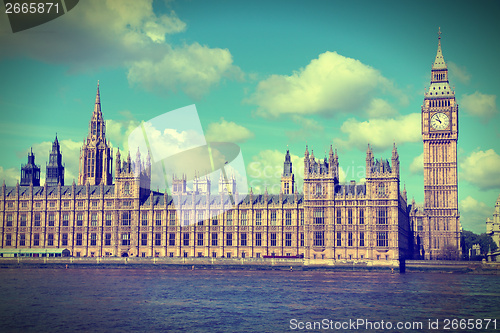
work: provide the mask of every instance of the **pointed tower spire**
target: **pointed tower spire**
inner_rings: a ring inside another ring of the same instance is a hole
[[[398,158],[399,156],[397,150],[397,148],[395,142],[393,142],[392,157],[392,159]]]
[[[334,158],[333,147],[331,144],[330,147],[328,155],[329,155],[328,160],[328,172],[329,174],[333,174],[334,168]]]
[[[141,173],[141,156],[139,147],[138,147],[136,155],[135,165],[134,172],[135,176],[138,177]]]
[[[443,57],[441,46],[441,33],[440,28],[439,26],[438,37],[438,47],[436,57],[432,67],[433,71],[435,69],[446,69],[447,67]]]
[[[438,46],[436,55],[435,60],[432,66],[431,75],[431,83],[428,90],[426,92],[425,97],[431,99],[454,98],[454,92],[451,88],[449,84],[448,77],[448,69],[442,53],[441,44],[441,32],[439,28],[438,37]],[[444,102],[431,102],[431,106],[437,107],[438,106],[445,106]]]
[[[371,174],[374,162],[373,152],[370,146],[370,144],[368,144],[368,146],[366,154],[366,177],[369,177]]]
[[[284,176],[290,176],[292,173],[292,165],[291,158],[288,148],[285,156],[283,177]]]
[[[309,172],[309,153],[307,143],[306,146],[304,157],[304,175],[307,175]]]
[[[89,182],[93,185],[99,185],[103,180],[106,185],[111,185],[112,181],[112,151],[105,137],[105,123],[102,116],[100,97],[100,89],[98,81],[94,109],[89,124],[89,131],[86,139],[84,140],[80,155],[80,168],[78,180],[78,185],[84,185]]]
[[[115,177],[119,175],[121,172],[121,156],[120,151],[118,146],[117,150],[115,164]]]
[[[102,118],[101,106],[100,99],[99,79],[97,85],[97,90],[95,103],[94,110],[94,114],[98,114],[100,119],[101,118]]]
[[[130,150],[128,151],[127,160],[127,168],[126,172],[129,173],[131,172],[131,161]]]
[[[98,80],[94,109],[89,126],[89,134],[88,139],[95,141],[100,141],[101,139],[105,142],[105,124],[102,115],[100,97],[100,93],[99,82]]]

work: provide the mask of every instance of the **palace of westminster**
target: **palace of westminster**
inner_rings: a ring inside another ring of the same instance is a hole
[[[101,110],[99,85],[88,134],[81,149],[78,184],[65,185],[61,151],[57,136],[53,143],[46,169],[45,185],[40,186],[40,170],[31,151],[28,155],[28,163],[21,167],[21,182],[14,186],[2,186],[0,196],[0,253],[5,256],[9,252],[14,255],[47,256],[58,252],[76,257],[125,256],[152,257],[214,257],[237,258],[286,257],[348,261],[396,261],[400,259],[436,259],[444,257],[445,248],[460,253],[460,225],[458,207],[457,153],[458,125],[458,106],[448,81],[448,68],[443,58],[439,36],[437,55],[432,66],[430,87],[426,92],[421,110],[422,134],[424,150],[424,203],[422,207],[407,203],[406,189],[400,190],[399,155],[394,144],[391,160],[376,160],[369,145],[366,154],[366,180],[362,185],[355,182],[339,183],[339,163],[337,152],[331,149],[325,159],[316,159],[306,146],[304,160],[304,181],[302,193],[297,192],[290,154],[285,152],[280,194],[249,194],[237,204],[220,193],[211,193],[209,177],[199,178],[195,188],[187,190],[185,177],[175,179],[172,193],[151,191],[151,163],[149,155],[142,160],[139,151],[132,161],[129,153],[125,158],[117,151],[113,161],[112,149],[105,137],[106,129]],[[224,191],[225,185],[230,185],[229,191],[234,191],[234,180],[228,184],[221,178],[218,192]]]

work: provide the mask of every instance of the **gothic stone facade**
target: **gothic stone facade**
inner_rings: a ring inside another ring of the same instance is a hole
[[[321,161],[316,161],[312,155],[306,162],[310,167],[305,177],[304,193],[270,195],[266,193],[260,195],[248,194],[239,205],[233,206],[227,195],[206,193],[187,192],[183,186],[171,195],[147,189],[150,173],[147,163],[140,171],[131,167],[130,156],[116,171],[115,184],[86,185],[56,186],[3,186],[0,200],[1,242],[3,248],[66,248],[75,256],[116,256],[225,257],[302,256],[313,259],[360,260],[397,260],[402,256],[408,257],[409,222],[405,194],[400,193],[398,171],[386,161],[369,162],[372,170],[365,184],[339,184],[336,175],[337,163],[334,168]],[[116,166],[120,164],[119,151],[116,157]],[[139,155],[134,166],[141,166]]]
[[[399,157],[394,146],[391,166],[388,161],[374,161],[371,149],[367,150],[367,176],[365,184],[338,184],[338,156],[330,149],[329,160],[316,160],[306,147],[304,185],[303,194],[297,192],[289,151],[285,156],[280,195],[259,194],[255,196],[252,191],[236,206],[232,202],[239,202],[234,179],[219,179],[219,193],[211,193],[210,178],[198,178],[194,180],[195,188],[188,191],[185,177],[172,179],[174,193],[168,194],[150,190],[151,166],[149,155],[143,160],[138,151],[133,162],[129,154],[122,163],[120,151],[116,152],[114,185],[111,181],[111,150],[105,136],[105,127],[101,111],[99,86],[95,106],[89,126],[89,133],[81,149],[79,185],[64,186],[61,181],[55,186],[38,186],[31,183],[27,186],[2,186],[0,201],[0,243],[3,249],[68,249],[73,256],[207,257],[236,257],[295,256],[315,259],[396,261],[402,257],[408,258],[410,234],[406,194],[399,191]],[[234,194],[236,200],[231,200],[227,190]]]
[[[289,152],[285,156],[280,195],[250,193],[236,207],[223,191],[231,184],[219,183],[219,193],[210,193],[210,179],[195,179],[196,188],[191,191],[186,190],[185,178],[173,179],[174,189],[172,195],[149,190],[151,173],[149,156],[143,162],[138,154],[133,164],[129,155],[122,164],[119,150],[116,155],[114,185],[112,181],[112,160],[111,149],[105,137],[105,125],[101,111],[99,88],[87,138],[82,147],[78,185],[37,186],[36,179],[25,186],[2,186],[0,201],[0,243],[3,248],[66,248],[75,256],[117,256],[226,257],[303,256],[308,259],[357,260],[396,260],[414,256],[429,259],[437,259],[447,246],[460,251],[460,225],[458,209],[457,149],[458,131],[458,106],[448,81],[448,71],[443,58],[439,38],[438,51],[432,69],[431,85],[425,96],[422,108],[422,134],[424,146],[424,206],[407,205],[406,190],[400,191],[399,156],[394,145],[391,161],[374,159],[372,150],[368,147],[366,159],[366,181],[362,184],[351,183],[340,184],[338,174],[338,155],[331,148],[327,158],[318,160],[306,149],[304,163],[304,185],[302,193],[297,192]]]

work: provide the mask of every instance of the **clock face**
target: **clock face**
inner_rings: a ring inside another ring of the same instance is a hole
[[[443,113],[435,113],[431,118],[431,127],[437,130],[442,130],[446,129],[449,125],[449,119],[447,115]]]

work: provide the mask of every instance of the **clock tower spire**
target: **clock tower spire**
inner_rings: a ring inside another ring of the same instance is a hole
[[[431,71],[431,80],[429,89],[425,92],[424,101],[421,109],[422,131],[424,150],[424,205],[419,227],[414,229],[420,239],[425,259],[451,258],[457,256],[460,252],[460,234],[461,230],[459,218],[458,205],[457,145],[458,137],[458,105],[455,98],[455,93],[450,87],[448,79],[448,69],[442,53],[441,44],[441,32],[439,28],[437,53]]]

